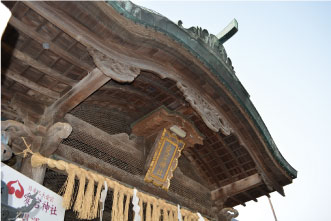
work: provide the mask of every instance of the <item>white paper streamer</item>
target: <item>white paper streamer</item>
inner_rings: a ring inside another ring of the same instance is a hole
[[[104,190],[102,190],[100,198],[100,221],[102,221],[103,214],[105,202],[106,196],[107,198],[107,194],[108,188],[106,180],[104,183]]]
[[[141,218],[139,214],[141,207],[140,209],[139,203],[139,199],[137,195],[137,190],[135,187],[133,190],[133,197],[132,201],[134,214],[134,221],[141,221]]]
[[[199,218],[198,221],[204,221],[204,219],[200,213],[198,212],[197,214]]]
[[[178,203],[177,207],[178,217],[178,221],[182,221],[182,217],[180,209],[180,205]]]

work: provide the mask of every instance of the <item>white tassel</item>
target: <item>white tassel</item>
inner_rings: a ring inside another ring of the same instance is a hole
[[[137,195],[137,190],[135,187],[133,190],[133,197],[132,201],[134,214],[134,221],[141,221],[141,218],[139,214],[141,207],[140,209],[139,203],[139,199]]]
[[[204,221],[204,219],[200,213],[198,212],[197,214],[199,218],[199,220],[197,221]]]
[[[182,217],[180,209],[180,205],[178,203],[177,208],[178,221],[182,221]]]
[[[105,201],[107,194],[108,188],[107,183],[108,182],[104,181],[104,190],[102,190],[100,198],[100,221],[102,221],[103,213],[104,209]]]

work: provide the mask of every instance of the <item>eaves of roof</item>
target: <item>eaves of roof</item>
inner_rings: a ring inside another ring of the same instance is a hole
[[[243,108],[258,129],[267,145],[273,157],[293,180],[297,175],[297,171],[287,162],[278,149],[261,117],[249,98],[249,95],[236,76],[234,72],[228,64],[218,56],[213,53],[210,48],[195,39],[182,28],[165,17],[150,10],[137,6],[130,2],[116,1],[105,1],[119,13],[134,22],[156,30],[168,36],[180,44],[188,50],[204,64],[222,83]],[[138,14],[132,9],[133,6],[140,9]],[[123,3],[127,7],[123,7]]]

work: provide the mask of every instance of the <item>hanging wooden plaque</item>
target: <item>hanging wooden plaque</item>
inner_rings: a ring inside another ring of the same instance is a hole
[[[170,184],[170,180],[173,175],[173,171],[177,168],[178,160],[185,145],[185,143],[174,134],[166,129],[164,129],[161,136],[156,143],[156,147],[151,150],[155,149],[154,150],[154,154],[144,180],[147,182],[150,182],[157,186],[159,186],[168,191]]]

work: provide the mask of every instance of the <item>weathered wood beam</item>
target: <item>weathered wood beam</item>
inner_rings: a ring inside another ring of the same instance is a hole
[[[9,21],[9,25],[10,24],[14,27],[22,32],[34,40],[40,43],[41,44],[46,42],[49,44],[50,50],[59,56],[70,62],[76,66],[88,71],[92,70],[94,67],[85,62],[83,62],[78,58],[69,53],[65,50],[55,44],[55,43],[51,42],[51,39],[46,38],[39,34],[35,31],[22,22],[16,18],[12,16]]]
[[[284,190],[282,186],[274,179],[274,175],[270,172],[270,168],[268,169],[263,161],[263,156],[259,153],[255,151],[251,148],[248,148],[248,145],[243,141],[242,137],[246,137],[240,133],[234,133],[234,135],[238,138],[240,145],[244,146],[245,148],[252,158],[255,164],[256,168],[255,168],[261,177],[261,178],[263,182],[267,187],[269,191],[273,191],[275,190],[283,196],[285,196]],[[248,172],[247,170],[246,173]]]
[[[273,191],[275,190],[283,196],[285,196],[285,193],[283,187],[274,179],[272,175],[270,175],[268,171],[264,170],[260,167],[262,166],[258,166],[257,168],[258,172],[261,176],[261,177],[264,182],[264,183],[267,187],[269,191]],[[262,165],[262,164],[263,163],[259,164]]]
[[[11,47],[6,44],[2,42],[1,44],[2,48],[18,59],[32,67],[55,79],[71,86],[72,86],[77,82],[65,76],[51,68],[39,62],[31,57],[16,49],[11,48]]]
[[[115,85],[111,85],[107,84],[100,88],[100,90],[111,91],[119,91],[130,94],[134,96],[140,97],[143,100],[155,103],[159,104],[157,105],[160,106],[161,106],[161,103],[159,101],[155,100],[151,97],[144,93],[138,90],[130,85],[120,85],[122,84]]]
[[[97,68],[95,68],[69,91],[59,99],[50,106],[46,108],[43,118],[42,124],[45,125],[50,124],[54,122],[54,120],[61,119],[65,116],[64,115],[75,107],[89,96],[103,85],[111,79],[105,75]]]
[[[124,152],[131,156],[136,160],[143,160],[143,153],[136,147],[136,143],[134,141],[130,140],[128,134],[121,134],[111,135],[96,127],[70,114],[66,114],[65,119],[73,128],[74,132],[71,137],[73,138],[82,139],[82,136],[78,137],[75,137],[75,134],[87,135],[94,138],[102,143],[106,144],[117,150],[112,152]],[[83,141],[92,146],[95,146],[95,142],[94,144],[92,140],[87,139]],[[96,146],[96,148],[100,148],[104,150],[105,148]]]
[[[233,196],[237,194],[253,188],[262,184],[263,184],[263,182],[259,175],[260,174],[255,174],[227,185],[212,191],[211,193],[212,197],[212,199],[216,201],[217,200],[227,198]]]
[[[6,70],[5,72],[5,76],[27,87],[36,91],[49,97],[57,99],[60,98],[60,94],[57,92],[51,90],[36,83],[10,70]]]
[[[246,205],[244,201],[243,203],[243,201],[238,199],[237,197],[233,196],[228,198],[231,199],[237,203],[238,204],[240,204],[245,207]]]
[[[250,194],[247,192],[243,192],[241,193],[247,197],[247,198],[252,200],[256,202],[258,202],[258,200]]]

